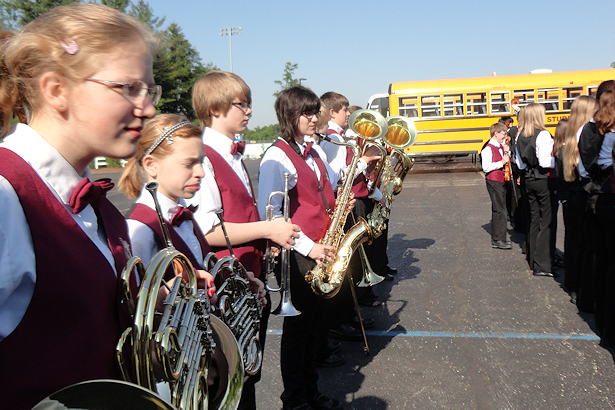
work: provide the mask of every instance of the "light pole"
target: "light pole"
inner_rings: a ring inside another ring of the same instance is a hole
[[[301,78],[298,80],[299,82],[300,87],[302,85],[302,81],[304,80],[308,80],[305,78]]]
[[[220,34],[221,36],[225,36],[225,35],[229,36],[229,40],[230,62],[230,70],[231,74],[233,72],[232,61],[232,36],[241,34],[240,32],[242,28],[240,27],[226,27],[220,29]]]

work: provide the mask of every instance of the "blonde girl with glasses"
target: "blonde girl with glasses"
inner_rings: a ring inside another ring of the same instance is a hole
[[[115,347],[122,332],[130,323],[130,318],[119,303],[118,276],[126,263],[129,241],[124,217],[103,195],[113,186],[109,180],[92,182],[88,165],[95,157],[128,158],[134,155],[145,121],[157,114],[152,98],[157,99],[160,89],[155,84],[152,69],[154,38],[139,22],[106,6],[76,3],[55,8],[26,25],[19,34],[5,39],[0,45],[0,109],[4,139],[0,147],[0,333],[0,377],[4,382],[3,403],[10,403],[11,409],[28,409],[54,391],[81,381],[95,379],[122,379],[115,357]],[[6,136],[13,113],[23,113],[26,124],[20,123]]]

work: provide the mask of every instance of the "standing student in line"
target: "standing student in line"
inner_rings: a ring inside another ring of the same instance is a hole
[[[55,8],[32,21],[18,34],[3,41],[0,47],[0,108],[3,126],[2,137],[6,134],[12,112],[17,109],[26,111],[28,124],[18,124],[0,145],[0,331],[0,377],[3,381],[2,401],[14,409],[28,409],[53,392],[78,382],[94,379],[122,379],[114,349],[122,332],[131,324],[129,314],[121,307],[118,276],[125,265],[129,239],[124,217],[104,196],[113,185],[109,180],[90,182],[89,164],[95,157],[128,158],[134,156],[145,120],[154,116],[161,91],[154,81],[152,69],[154,38],[139,22],[104,5],[75,3]]]
[[[263,254],[267,240],[288,249],[295,244],[295,240],[298,236],[299,227],[280,218],[269,222],[260,219],[250,178],[242,158],[244,143],[235,141],[235,137],[245,131],[251,114],[251,90],[237,74],[219,71],[210,71],[195,83],[192,97],[193,107],[203,129],[202,140],[204,145],[205,157],[203,164],[204,172],[201,189],[188,203],[199,206],[193,215],[202,229],[208,242],[219,257],[229,255],[226,243],[216,211],[223,209],[225,224],[235,255],[250,274],[264,283],[261,273]],[[255,394],[255,384],[261,377],[260,371],[244,383],[242,397],[239,409],[256,409]],[[263,348],[266,337],[266,331],[270,308],[269,303],[262,310],[260,340]]]
[[[523,123],[520,122],[519,134],[516,139],[517,159],[517,165],[522,173],[521,182],[529,203],[530,215],[530,225],[527,237],[527,255],[530,268],[535,276],[546,276],[550,277],[559,276],[558,272],[552,272],[550,246],[549,246],[551,223],[551,205],[547,179],[550,169],[554,168],[553,145],[553,138],[545,127],[545,107],[541,104],[532,103],[523,108]]]
[[[508,154],[508,146],[505,142],[508,130],[506,126],[499,122],[491,125],[490,130],[491,138],[486,146],[481,152],[481,163],[483,171],[486,176],[486,187],[492,202],[491,233],[491,244],[492,248],[503,249],[512,249],[511,243],[507,237],[507,233],[505,173],[504,169],[506,165],[510,163],[510,158]]]
[[[284,191],[284,173],[292,175],[289,182],[289,205],[290,217],[302,230],[290,254],[290,288],[293,303],[302,314],[284,317],[280,357],[284,390],[281,396],[284,410],[343,409],[342,403],[322,394],[318,387],[318,374],[315,368],[316,341],[317,333],[323,321],[323,299],[315,295],[303,275],[325,260],[331,261],[335,251],[332,246],[320,244],[319,240],[325,236],[331,220],[329,212],[336,208],[333,187],[338,184],[333,178],[334,173],[305,139],[305,135],[314,135],[320,108],[320,100],[311,90],[297,85],[281,92],[276,101],[275,107],[280,126],[281,137],[262,156],[259,173],[259,212],[263,217],[270,192]],[[272,202],[275,214],[282,216],[283,201],[277,195]]]

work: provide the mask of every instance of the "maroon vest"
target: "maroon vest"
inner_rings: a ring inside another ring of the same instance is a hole
[[[496,181],[504,184],[505,180],[505,174],[503,169],[497,169],[486,174],[486,179]],[[502,160],[503,158],[500,153],[498,148],[489,143],[487,146],[491,148],[492,154],[492,162],[497,162]]]
[[[212,148],[205,144],[204,149],[214,171],[215,179],[220,193],[225,222],[238,223],[247,223],[261,221],[255,204],[254,193],[250,180],[251,197],[245,189],[242,181],[223,157]],[[259,278],[262,267],[263,252],[266,245],[264,240],[256,240],[244,244],[233,246],[234,254],[246,269],[252,271],[255,277]],[[230,255],[229,250],[225,247],[214,247],[213,249],[219,258]],[[242,166],[246,169],[242,160]]]
[[[167,245],[164,239],[164,235],[161,227],[159,218],[155,210],[143,204],[137,204],[134,209],[129,218],[140,222],[148,226],[154,233],[154,237],[158,245],[159,249],[164,249]],[[184,254],[190,261],[195,269],[204,269],[198,263],[196,258],[190,248],[175,230],[172,224],[165,221],[171,241],[176,250]],[[211,249],[198,225],[196,221],[192,220],[193,227],[193,231],[199,242],[203,259],[211,250]],[[165,280],[169,280],[173,278],[165,276]],[[168,274],[172,273],[171,269]]]
[[[115,357],[115,347],[122,331],[131,321],[120,306],[120,283],[104,256],[78,225],[31,167],[14,152],[0,148],[0,173],[10,182],[19,198],[30,229],[36,260],[36,283],[30,304],[17,328],[0,343],[0,394],[3,402],[13,409],[28,409],[56,390],[81,381],[105,378],[122,379]],[[106,198],[97,213],[104,226],[119,276],[127,261],[120,238],[130,241],[123,216]]]
[[[355,198],[363,198],[368,196],[369,192],[367,186],[367,182],[364,174],[360,173],[355,179],[353,183],[353,192]],[[353,155],[353,151],[350,147],[346,147],[346,165],[349,166],[352,161]],[[332,129],[327,129],[327,135],[335,134],[339,136],[338,132]]]
[[[301,227],[303,233],[315,242],[323,238],[331,222],[322,195],[324,193],[328,206],[332,211],[335,206],[335,199],[325,166],[315,150],[311,149],[310,154],[315,160],[320,172],[320,185],[324,188],[321,193],[319,186],[319,182],[314,171],[308,166],[304,159],[291,148],[289,144],[279,139],[274,145],[282,150],[292,162],[297,172],[297,183],[289,192],[290,205],[289,212],[293,223]]]

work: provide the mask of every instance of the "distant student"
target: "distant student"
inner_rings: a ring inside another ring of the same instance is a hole
[[[492,248],[503,249],[512,249],[511,242],[507,239],[506,200],[505,177],[504,168],[505,164],[509,163],[508,146],[505,144],[508,128],[503,124],[499,122],[494,124],[490,128],[491,139],[481,152],[481,162],[483,171],[486,175],[486,185],[492,204],[491,233],[491,242]]]
[[[202,140],[204,145],[205,157],[203,165],[205,175],[199,192],[188,202],[199,207],[193,215],[203,230],[208,242],[220,257],[229,255],[221,226],[215,211],[223,209],[226,228],[232,245],[234,254],[248,271],[251,271],[256,278],[260,278],[262,261],[267,239],[287,249],[294,245],[300,228],[279,218],[269,222],[260,220],[254,192],[246,167],[242,160],[244,143],[235,141],[235,136],[245,131],[252,112],[251,105],[251,90],[240,77],[232,73],[211,70],[195,83],[192,97],[193,107],[203,130]],[[244,383],[240,409],[256,409],[254,384],[260,379],[260,372]],[[263,347],[266,337],[266,327],[270,308],[268,303],[262,314],[260,340]]]

